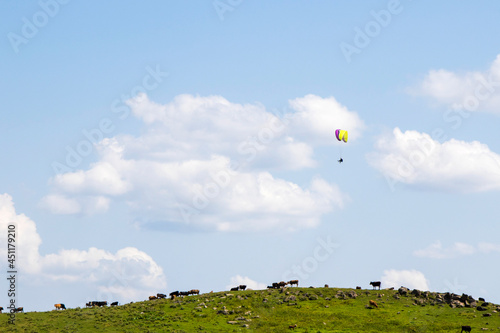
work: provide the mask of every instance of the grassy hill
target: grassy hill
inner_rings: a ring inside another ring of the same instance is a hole
[[[500,307],[493,304],[484,304],[480,301],[472,302],[470,297],[466,302],[457,301],[458,295],[414,291],[406,294],[397,290],[361,290],[330,288],[297,288],[210,293],[175,299],[162,299],[132,303],[115,307],[89,308],[80,308],[57,311],[17,313],[15,325],[8,324],[8,314],[0,314],[0,332],[209,332],[342,332],[460,332],[462,325],[470,325],[475,333],[486,327],[489,331],[500,332]],[[370,300],[377,302],[378,308],[369,305]],[[293,330],[289,325],[298,325]]]

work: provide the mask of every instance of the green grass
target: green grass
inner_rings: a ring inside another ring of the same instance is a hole
[[[289,288],[281,292],[277,290],[265,290],[211,293],[171,300],[167,299],[132,303],[115,307],[97,308],[79,308],[60,311],[17,313],[15,326],[8,323],[9,314],[0,314],[0,332],[187,332],[292,332],[288,325],[297,324],[294,332],[460,332],[461,325],[472,325],[472,332],[478,332],[487,327],[489,332],[500,332],[500,313],[496,312],[498,306],[490,304],[487,311],[479,311],[474,308],[452,308],[446,304],[434,304],[436,294],[432,293],[426,298],[417,298],[413,296],[405,296],[395,299],[396,290],[353,290],[359,295],[355,298],[335,297],[340,290],[347,294],[353,289],[323,288]],[[366,308],[370,300],[375,300],[380,308]],[[483,313],[491,313],[492,317],[483,317]],[[416,301],[424,304],[416,305]]]

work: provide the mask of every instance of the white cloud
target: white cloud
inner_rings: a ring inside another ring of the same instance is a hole
[[[248,277],[244,277],[240,275],[237,275],[230,278],[230,284],[226,285],[226,289],[229,290],[234,287],[241,285],[246,285],[248,290],[249,289],[257,290],[266,289],[267,287],[266,283],[261,283],[253,280]]]
[[[271,170],[301,169],[314,166],[313,144],[333,144],[334,140],[334,127],[327,129],[333,119],[338,118],[340,127],[352,126],[354,138],[359,137],[364,125],[357,115],[349,111],[332,98],[326,99],[311,95],[290,102],[297,112],[280,118],[266,111],[263,106],[234,104],[219,96],[199,97],[188,95],[177,96],[171,103],[163,105],[152,102],[143,94],[128,102],[134,114],[145,122],[144,130],[140,136],[120,135],[104,139],[96,145],[100,159],[87,170],[79,170],[58,175],[51,179],[52,192],[41,201],[45,207],[56,213],[107,211],[113,200],[125,202],[138,221],[135,225],[140,226],[153,221],[166,227],[229,231],[268,230],[295,230],[317,226],[322,215],[344,205],[347,198],[335,185],[318,178],[312,179],[309,186],[303,186],[272,176]],[[75,200],[81,209],[62,209],[55,198],[61,200]]]
[[[81,206],[77,200],[71,198],[67,198],[65,195],[55,194],[51,194],[46,196],[41,200],[40,205],[43,209],[44,208],[48,209],[51,213],[64,215],[65,214],[75,214],[81,212]]]
[[[455,73],[443,69],[437,70],[431,70],[424,79],[412,92],[416,94],[430,97],[438,103],[446,105],[456,110],[479,111],[485,111],[495,113],[500,113],[500,55],[498,55],[488,70],[483,72],[475,71],[464,73]]]
[[[477,246],[459,242],[455,242],[452,246],[444,249],[440,241],[436,241],[436,242],[423,249],[417,250],[412,253],[416,256],[419,257],[435,259],[448,259],[468,255],[479,253],[487,254],[493,252],[500,252],[500,244],[487,243],[483,242],[478,243]]]
[[[29,275],[32,280],[42,281],[46,285],[59,282],[74,283],[76,288],[87,287],[93,294],[122,301],[126,301],[144,299],[145,295],[166,288],[166,280],[163,271],[150,256],[136,248],[131,247],[123,248],[114,253],[92,247],[88,250],[64,249],[55,254],[40,255],[39,250],[42,240],[37,232],[35,222],[30,219],[23,214],[17,214],[11,196],[3,193],[0,197],[0,228],[7,231],[7,226],[10,222],[16,225],[16,247],[22,250],[22,255],[17,258],[18,270]],[[6,258],[6,237],[1,237],[0,242],[0,255]]]
[[[415,270],[397,270],[393,269],[391,270],[384,270],[384,274],[381,280],[382,284],[384,288],[391,287],[398,288],[402,286],[412,289],[416,289],[425,291],[430,290],[428,281],[422,272]]]
[[[297,98],[290,101],[290,106],[297,112],[290,116],[290,126],[292,131],[301,137],[307,137],[307,140],[313,140],[325,144],[330,144],[336,141],[334,133],[336,129],[344,129],[349,131],[349,140],[355,140],[359,138],[362,132],[366,127],[356,112],[350,111],[344,106],[339,103],[334,97],[324,98],[310,94],[302,98]]]
[[[381,137],[375,144],[376,152],[367,155],[369,163],[384,175],[391,185],[396,182],[432,189],[461,192],[478,192],[500,189],[500,155],[493,152],[486,145],[476,141],[468,142],[453,139],[440,143],[427,134],[414,131],[408,131],[402,132],[399,128],[395,128],[391,134]]]

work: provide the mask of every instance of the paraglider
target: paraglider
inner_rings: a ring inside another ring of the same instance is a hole
[[[343,142],[347,143],[348,139],[348,132],[345,130],[338,129],[335,131],[335,135],[338,141],[343,141]],[[340,158],[338,161],[340,163],[344,162],[343,161],[343,159],[341,155]]]
[[[335,132],[336,137],[338,141],[343,141],[347,143],[348,139],[348,132],[345,130],[343,130],[337,129]]]

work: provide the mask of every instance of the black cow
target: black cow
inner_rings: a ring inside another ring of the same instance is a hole
[[[113,306],[117,306],[118,305],[118,301],[114,301],[116,302],[113,302],[109,305]]]
[[[159,299],[167,298],[166,297],[166,295],[161,293],[157,293],[156,297]]]
[[[279,283],[274,282],[273,281],[272,286],[274,289],[278,289],[279,287]]]
[[[179,294],[181,296],[189,296],[189,291],[180,291]]]
[[[380,281],[376,281],[374,282],[370,282],[370,285],[374,286],[373,287],[374,290],[377,286],[378,287],[380,291],[381,286],[381,282]]]
[[[465,326],[462,326],[462,328],[461,333],[465,331],[466,332],[471,332],[471,326],[467,326],[469,325]]]
[[[171,292],[169,295],[171,299],[172,300],[179,296],[179,293],[181,292],[177,291],[173,291],[175,292]]]
[[[247,286],[245,285],[239,285],[239,289],[241,290],[245,290]]]
[[[0,307],[0,313],[2,313],[3,309],[3,307]]]
[[[234,287],[229,290],[231,291],[238,291],[239,289],[239,287]]]
[[[107,306],[107,301],[91,301],[90,304],[90,306],[99,306],[97,307]]]

